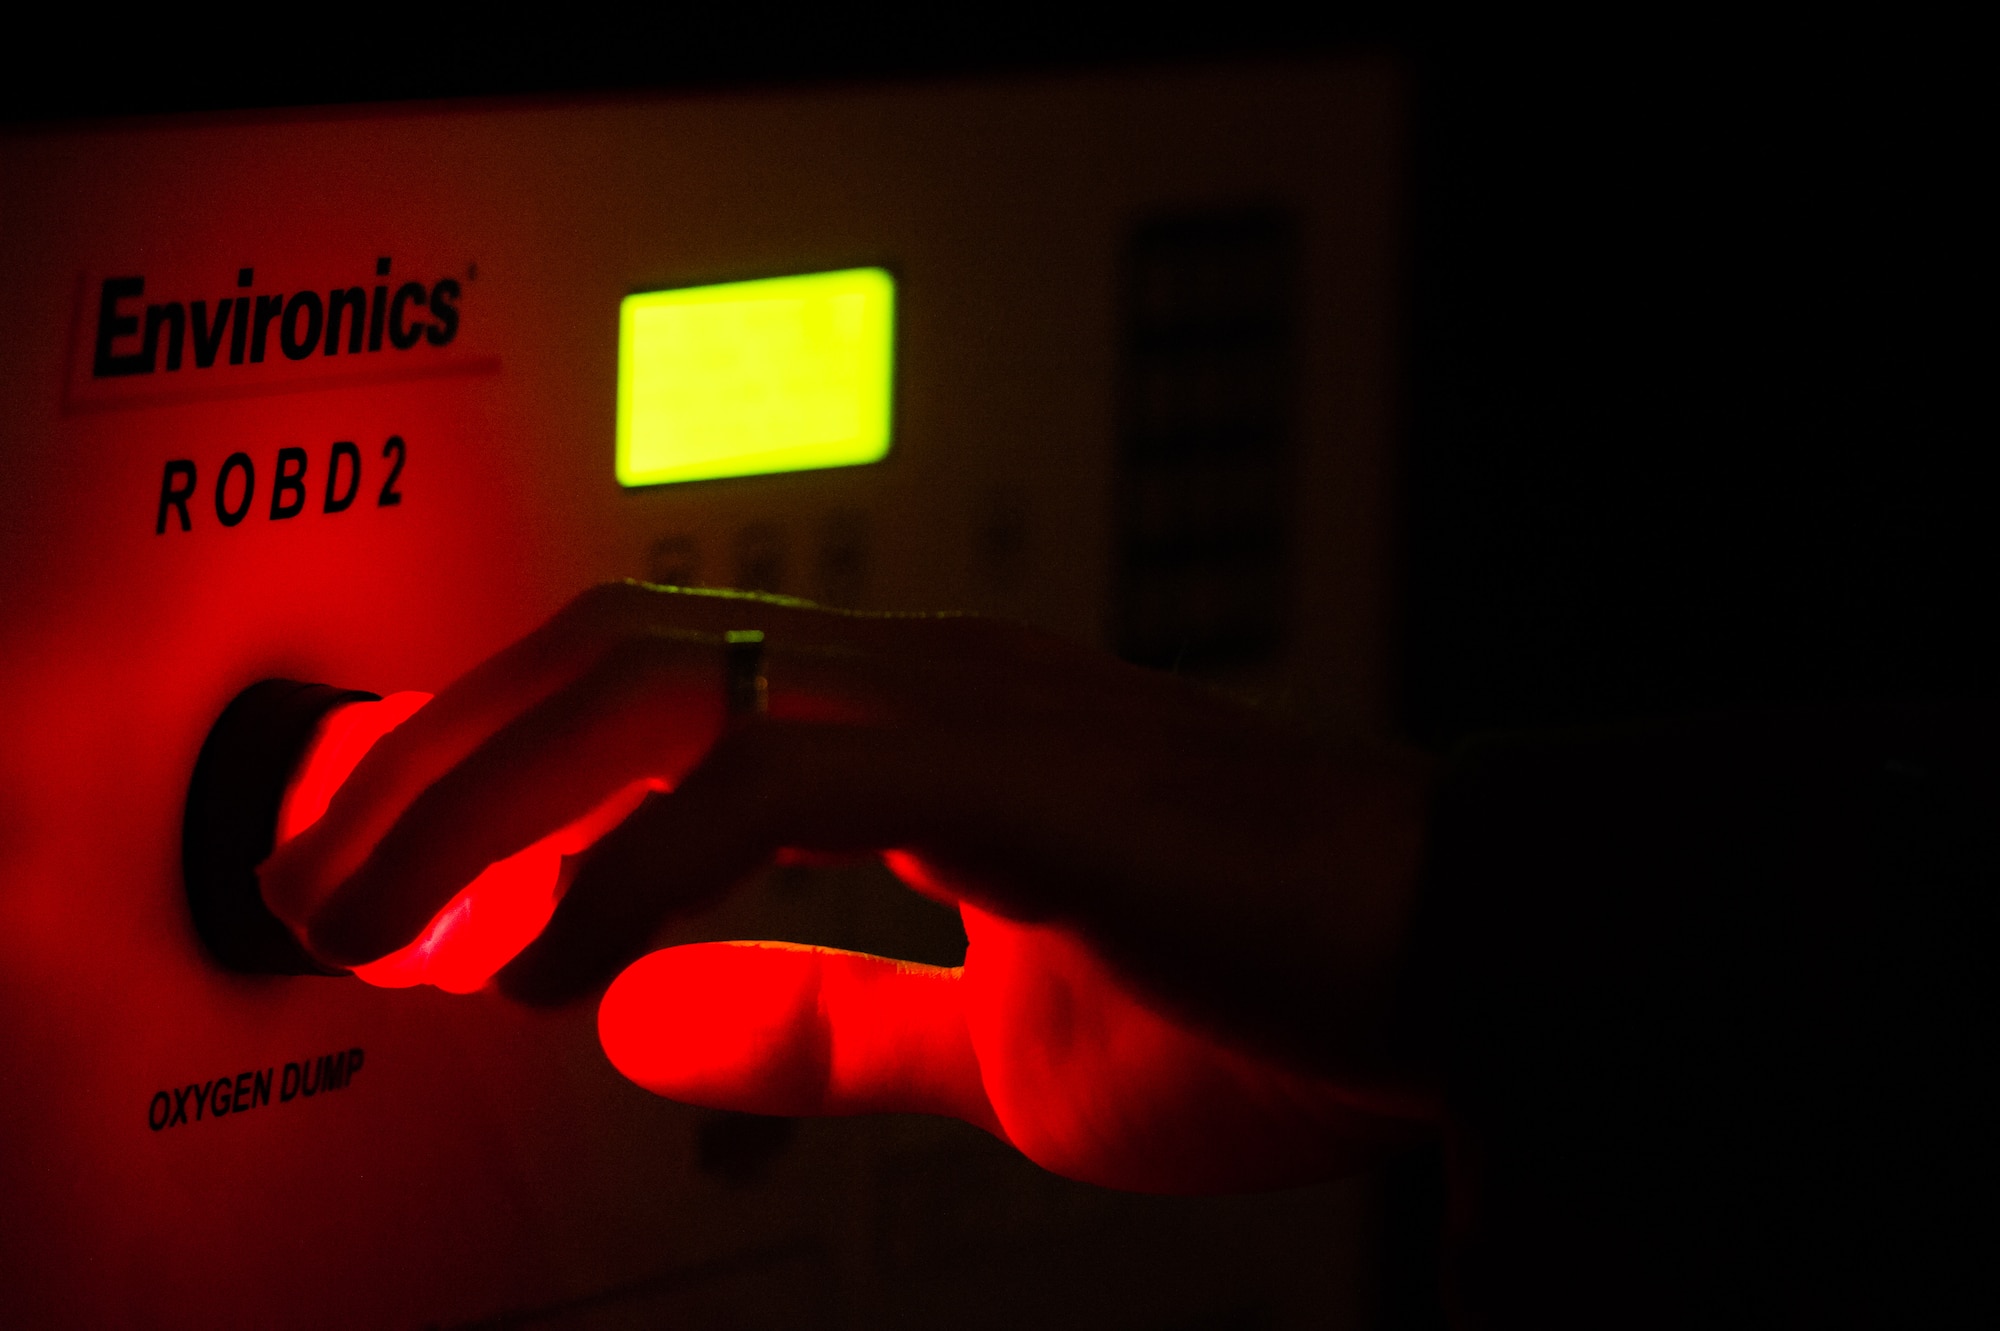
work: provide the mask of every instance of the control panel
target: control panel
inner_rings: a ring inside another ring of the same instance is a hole
[[[703,1111],[658,1099],[619,1078],[597,1047],[591,1008],[531,1011],[490,992],[330,976],[233,905],[314,728],[337,707],[435,692],[591,584],[619,578],[764,590],[860,609],[960,609],[1010,617],[1257,697],[1313,726],[1368,732],[1383,726],[1402,134],[1396,72],[1364,60],[865,88],[287,111],[26,130],[0,142],[0,472],[0,1086],[0,1320],[26,1326],[1338,1326],[1366,1324],[1367,1197],[1354,1183],[1213,1200],[1130,1197],[1052,1178],[962,1123],[913,1117],[795,1122]],[[964,945],[954,917],[870,866],[779,866],[661,940],[787,938],[949,963]]]

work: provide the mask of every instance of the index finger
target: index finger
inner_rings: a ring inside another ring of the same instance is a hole
[[[337,791],[319,819],[260,866],[259,877],[266,904],[297,931],[305,925],[339,885],[359,870],[376,844],[417,798],[511,721],[581,678],[620,644],[642,636],[682,633],[719,637],[730,630],[770,626],[791,643],[836,645],[868,632],[868,617],[819,609],[802,602],[747,593],[671,590],[627,582],[600,585],[581,594],[544,624],[479,665],[446,688],[431,703],[381,739]]]

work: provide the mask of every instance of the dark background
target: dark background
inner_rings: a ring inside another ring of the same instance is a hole
[[[1345,13],[1281,19],[1242,8],[1174,17],[923,21],[844,13],[806,24],[770,13],[543,18],[509,29],[293,13],[317,25],[309,34],[159,26],[13,38],[0,62],[5,118],[17,127],[48,120],[393,99],[794,85],[1374,51],[1395,56],[1410,71],[1415,125],[1402,439],[1399,713],[1410,736],[1440,750],[1479,730],[1843,698],[1990,696],[1997,673],[1992,618],[2000,538],[1985,473],[1994,432],[1972,385],[1992,355],[1990,284],[1972,249],[1991,151],[1971,144],[1988,111],[1959,33],[1892,31],[1864,18],[1848,31],[1474,27]],[[1442,1189],[1436,1161],[1417,1156],[1392,1171],[1386,1265],[1391,1326],[1441,1325],[1432,1279]]]

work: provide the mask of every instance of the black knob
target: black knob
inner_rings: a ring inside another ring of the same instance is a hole
[[[250,686],[232,700],[209,733],[200,752],[189,787],[183,826],[182,862],[187,895],[195,929],[213,957],[231,971],[256,974],[347,974],[316,962],[263,902],[255,870],[273,851],[280,808],[286,790],[323,717],[343,704],[379,700],[376,694],[284,679],[268,679]]]

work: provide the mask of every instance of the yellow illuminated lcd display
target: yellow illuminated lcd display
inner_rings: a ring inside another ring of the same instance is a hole
[[[616,449],[616,477],[625,487],[862,464],[881,459],[890,444],[895,288],[892,276],[880,268],[861,268],[630,295],[621,304]]]

